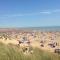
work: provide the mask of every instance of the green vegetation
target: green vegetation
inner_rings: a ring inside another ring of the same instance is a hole
[[[59,56],[56,54],[45,52],[37,48],[34,48],[33,51],[35,51],[31,54],[23,54],[23,53],[20,48],[21,47],[19,47],[15,45],[9,44],[10,45],[5,45],[2,43],[0,43],[0,60],[60,60],[60,56]]]

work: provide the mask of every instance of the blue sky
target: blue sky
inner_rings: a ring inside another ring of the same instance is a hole
[[[60,26],[60,0],[0,0],[0,27],[34,27],[49,26]]]

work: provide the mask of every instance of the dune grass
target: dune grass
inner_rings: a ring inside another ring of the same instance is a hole
[[[46,52],[41,50],[37,48],[34,48],[33,51],[35,51],[31,54],[28,54],[24,55],[20,48],[18,46],[12,45],[6,45],[2,43],[0,43],[0,60],[60,60],[60,56],[56,54]]]

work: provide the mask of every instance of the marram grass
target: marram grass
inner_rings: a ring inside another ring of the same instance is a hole
[[[14,45],[6,45],[2,43],[0,43],[0,60],[60,60],[60,56],[56,54],[50,53],[43,51],[38,48],[33,48],[33,53],[31,54],[25,54],[27,55],[23,54],[23,53],[19,47]]]

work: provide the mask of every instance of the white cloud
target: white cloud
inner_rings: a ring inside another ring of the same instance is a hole
[[[17,17],[28,16],[38,15],[38,13],[28,13],[24,14],[12,14],[0,15],[3,17]]]
[[[8,14],[6,15],[2,15],[5,17],[12,17],[23,16],[22,14],[9,14],[11,15]]]
[[[53,12],[58,12],[56,13],[60,12],[60,9],[55,9],[57,10],[53,10]]]
[[[54,10],[48,10],[40,11],[41,14],[49,14],[60,13],[60,9],[56,9]]]
[[[60,9],[56,9],[54,10],[43,10],[39,12],[31,13],[19,14],[21,13],[17,14],[13,14],[1,15],[0,17],[18,17],[27,16],[31,16],[44,14],[45,16],[45,14],[49,14],[60,13]]]
[[[51,12],[49,11],[42,11],[39,13],[46,14],[51,14]]]

